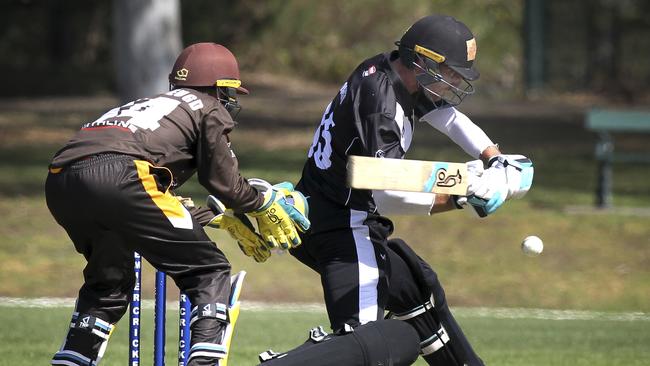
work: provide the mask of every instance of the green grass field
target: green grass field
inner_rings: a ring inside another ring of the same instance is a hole
[[[536,169],[534,187],[523,200],[511,202],[487,219],[480,220],[458,211],[430,217],[395,217],[396,235],[405,239],[438,273],[452,307],[573,309],[606,312],[642,312],[645,320],[627,321],[590,319],[560,320],[493,318],[460,313],[459,319],[470,339],[489,365],[647,365],[650,358],[650,325],[646,317],[650,310],[650,184],[649,166],[619,164],[614,167],[614,210],[571,213],[570,207],[592,208],[595,185],[594,136],[583,129],[579,121],[529,114],[510,116],[506,113],[500,116],[480,115],[475,119],[507,152],[523,153],[533,159]],[[76,297],[85,261],[73,249],[64,231],[55,223],[44,204],[43,185],[49,158],[83,122],[99,115],[112,101],[83,100],[71,101],[0,103],[0,297]],[[231,138],[245,176],[256,176],[272,181],[297,180],[320,113],[316,108],[303,111],[300,118],[281,119],[263,114],[263,107],[242,111],[242,122]],[[232,262],[234,271],[245,269],[248,275],[242,297],[244,301],[322,303],[322,293],[317,275],[287,255],[273,257],[263,265],[244,257],[226,235],[210,229],[209,233]],[[0,313],[0,365],[45,364],[60,344],[71,310],[2,307]],[[328,325],[323,312],[250,312],[243,312],[233,351],[232,366],[254,364],[257,354],[266,349],[285,350],[304,340],[307,329],[318,324]],[[458,148],[427,126],[417,125],[411,158],[438,160],[469,160]],[[119,326],[105,360],[105,365],[124,365],[126,357],[126,336],[129,327]],[[534,234],[545,240],[545,252],[537,258],[524,257],[518,248],[522,238]],[[617,136],[617,147],[648,152],[649,136]],[[202,203],[206,193],[192,180],[178,192]],[[153,282],[152,268],[145,268],[143,296],[151,298]],[[310,105],[325,105],[327,101],[309,100]],[[172,299],[176,290],[171,285],[167,299]],[[170,353],[176,341],[169,339]],[[304,107],[300,98],[292,103]],[[151,354],[145,351],[143,365]]]
[[[650,334],[648,330],[650,319],[647,315],[629,319],[617,314],[602,314],[584,313],[588,317],[599,317],[603,319],[582,319],[560,320],[538,319],[539,315],[531,311],[520,312],[517,317],[494,317],[468,309],[462,308],[457,311],[459,321],[476,349],[487,365],[524,366],[643,366],[650,358]],[[1,364],[15,366],[39,364],[46,364],[58,347],[65,332],[71,308],[26,308],[1,306],[0,318],[4,329],[0,334],[0,354],[4,355]],[[255,365],[259,353],[269,348],[278,351],[287,350],[307,339],[307,330],[319,324],[326,324],[326,319],[322,313],[311,311],[271,311],[249,310],[242,313],[236,332],[229,364],[234,366],[243,365]],[[128,357],[128,323],[126,318],[116,328],[102,363],[106,366],[126,365]],[[152,309],[143,310],[141,345],[141,364],[148,365],[152,362],[153,327]],[[171,365],[175,364],[177,349],[177,311],[169,310],[167,320],[166,362]],[[420,359],[415,365],[427,365]]]

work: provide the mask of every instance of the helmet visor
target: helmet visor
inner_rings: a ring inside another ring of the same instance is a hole
[[[448,66],[459,74],[465,79],[469,81],[473,81],[478,79],[480,75],[479,71],[475,68],[473,66],[469,68],[452,65],[446,65]]]

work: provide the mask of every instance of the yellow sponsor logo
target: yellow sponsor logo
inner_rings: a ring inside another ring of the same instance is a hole
[[[182,68],[176,72],[175,79],[175,80],[184,81],[186,80],[189,74],[189,70],[185,69],[187,68]]]
[[[420,54],[433,60],[438,63],[443,63],[445,60],[445,56],[442,55],[426,48],[418,45],[415,45],[414,50],[415,52]]]
[[[471,39],[466,41],[467,49],[467,61],[471,61],[475,59],[477,49],[475,37]]]
[[[237,88],[241,86],[241,82],[240,80],[232,79],[223,79],[221,80],[217,80],[216,82],[216,86],[219,87],[226,87]]]

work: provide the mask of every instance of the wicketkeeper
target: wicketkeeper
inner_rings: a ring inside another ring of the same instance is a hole
[[[274,247],[290,248],[301,244],[297,229],[307,230],[309,221],[287,201],[287,196],[265,182],[256,182],[254,187],[241,177],[228,135],[235,126],[234,118],[240,109],[236,95],[249,93],[242,85],[236,58],[226,47],[212,43],[199,43],[187,47],[179,56],[169,76],[170,92],[136,100],[107,112],[96,120],[84,124],[76,134],[52,159],[46,183],[47,204],[56,221],[66,230],[76,249],[88,261],[83,273],[84,279],[65,341],[52,360],[52,365],[95,365],[99,363],[115,324],[126,312],[134,284],[134,251],[139,253],[157,269],[166,273],[189,298],[194,307],[191,322],[191,346],[188,365],[218,365],[227,355],[227,340],[223,338],[229,325],[228,302],[230,287],[230,264],[201,226],[214,218],[213,213],[200,223],[172,193],[195,173],[206,190],[236,212],[256,217],[260,235],[251,242],[242,243],[256,248],[243,247],[245,253],[264,259]]]
[[[523,156],[503,155],[493,141],[466,116],[456,108],[465,97],[475,92],[471,82],[479,78],[479,73],[474,66],[477,49],[475,37],[464,24],[449,16],[431,15],[419,20],[408,29],[397,44],[396,50],[374,56],[362,62],[352,73],[328,106],[316,131],[297,189],[309,198],[311,230],[303,236],[303,245],[290,251],[296,258],[320,274],[326,306],[334,336],[348,336],[363,325],[383,319],[386,311],[390,311],[390,317],[404,321],[413,326],[418,333],[420,354],[431,366],[474,366],[483,364],[450,312],[442,286],[434,270],[402,240],[389,238],[393,231],[393,224],[384,214],[428,215],[464,207],[486,216],[494,212],[508,199],[521,196],[529,189],[532,182],[532,162]],[[480,159],[478,167],[475,162],[467,197],[454,197],[440,194],[361,190],[349,188],[346,183],[348,155],[394,158],[403,158],[409,150],[415,131],[428,125],[446,135],[474,159]],[[331,365],[325,357],[307,363],[312,366]],[[293,365],[284,358],[274,358],[270,365]]]

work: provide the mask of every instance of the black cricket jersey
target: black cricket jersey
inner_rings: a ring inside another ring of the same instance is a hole
[[[325,198],[336,206],[373,213],[376,208],[370,190],[349,189],[346,182],[347,172],[346,164],[349,155],[357,155],[375,157],[402,158],[410,146],[415,122],[413,97],[406,89],[395,70],[391,67],[390,62],[398,57],[397,52],[379,54],[362,62],[352,73],[325,111],[320,125],[315,132],[312,145],[308,152],[308,159],[303,169],[302,177],[299,188],[314,199]]]
[[[219,198],[227,207],[244,212],[252,211],[260,206],[263,199],[260,193],[249,185],[239,172],[238,162],[231,148],[228,133],[236,126],[230,115],[216,98],[192,89],[176,89],[165,93],[148,98],[140,99],[110,110],[93,122],[85,123],[72,139],[60,150],[55,154],[51,164],[52,168],[64,168],[71,163],[90,156],[105,153],[118,153],[132,156],[149,162],[153,165],[169,169],[174,179],[174,187],[180,186],[196,172],[200,183],[213,195]]]

